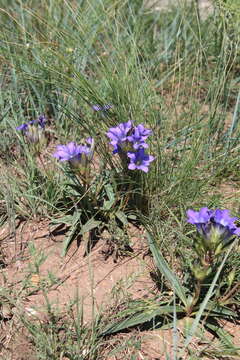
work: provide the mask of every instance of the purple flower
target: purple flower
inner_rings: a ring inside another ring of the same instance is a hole
[[[80,159],[81,153],[81,146],[76,144],[75,142],[71,142],[66,145],[57,145],[57,150],[53,155],[53,157],[57,158],[60,161],[69,161],[75,159]]]
[[[86,142],[87,142],[89,145],[91,141],[91,147],[87,145],[79,145],[74,142],[71,142],[66,145],[59,145],[57,146],[57,150],[52,156],[56,158],[61,162],[66,161],[70,162],[71,165],[78,166],[86,166],[87,162],[91,160],[93,155],[93,150],[92,146],[94,145],[94,142],[92,138],[88,138]]]
[[[35,125],[40,125],[38,126],[42,129],[44,129],[46,124],[46,119],[44,115],[41,115],[37,118],[39,119],[29,121],[28,123],[24,123],[17,127],[16,126],[16,130],[17,130],[21,131],[25,133],[29,128],[30,126]]]
[[[124,142],[126,146],[127,144],[127,139],[129,131],[132,129],[132,121],[129,120],[128,122],[120,123],[118,126],[110,128],[108,132],[106,134],[109,138],[111,140],[110,143],[114,148],[113,154],[119,152],[122,147],[124,147]]]
[[[28,123],[24,123],[17,127],[16,126],[16,130],[21,131],[26,137],[30,143],[36,143],[34,144],[41,142],[39,141],[44,139],[43,134],[45,127],[46,123],[46,119],[44,115],[41,115],[37,118],[39,119],[29,121]]]
[[[90,137],[86,139],[86,143],[91,146],[95,145],[94,144],[94,139]]]
[[[28,128],[28,124],[24,123],[22,124],[21,125],[16,127],[16,130],[25,132]]]
[[[125,167],[127,164],[127,156],[130,160],[130,163],[128,165],[128,169],[133,170],[137,169],[148,173],[148,167],[150,163],[154,160],[154,157],[145,153],[145,148],[148,148],[148,145],[145,141],[152,132],[150,129],[146,129],[142,124],[140,124],[134,127],[132,122],[130,119],[128,122],[120,123],[118,126],[110,128],[106,134],[111,141],[110,142],[114,149],[112,154],[118,153]]]
[[[45,127],[46,123],[46,119],[44,115],[40,115],[36,121],[36,122],[43,130]]]
[[[188,219],[187,221],[192,224],[198,225],[199,224],[206,223],[210,221],[212,214],[213,216],[214,211],[210,210],[206,207],[199,209],[199,212],[189,209],[187,212]]]
[[[127,155],[130,159],[130,164],[128,165],[128,169],[133,170],[141,170],[147,173],[149,169],[148,168],[149,164],[154,160],[154,157],[145,153],[145,149],[144,148],[140,148],[135,152],[128,152]]]
[[[96,111],[104,111],[108,110],[112,108],[112,105],[108,104],[102,106],[98,104],[94,104],[96,105],[92,105],[92,109]]]
[[[133,147],[136,151],[137,150],[142,147],[143,148],[148,148],[148,144],[146,143],[145,142],[148,137],[148,136],[152,134],[152,131],[149,129],[143,128],[145,127],[141,124],[137,125],[139,126],[134,127],[133,133],[129,136],[127,138],[128,141],[132,143],[133,143]]]
[[[211,210],[206,207],[199,209],[199,212],[190,209],[187,212],[188,219],[186,220],[190,223],[196,225],[198,231],[204,238],[204,239],[217,242],[222,241],[227,241],[231,236],[235,235],[240,236],[240,228],[236,227],[237,226],[233,223],[239,218],[235,217],[230,217],[230,210],[220,210],[222,209]]]
[[[214,211],[210,210],[206,207],[199,209],[199,212],[189,209],[187,212],[188,219],[187,220],[190,224],[196,225],[198,232],[205,238],[209,238],[209,237],[211,230],[211,223],[210,221],[214,213]]]
[[[234,222],[239,219],[236,217],[230,217],[230,211],[225,209],[226,210],[216,209],[215,214],[213,220],[215,227],[220,235],[225,239],[229,238],[233,235],[235,235],[239,236],[240,234],[240,228],[236,227],[235,223]]]

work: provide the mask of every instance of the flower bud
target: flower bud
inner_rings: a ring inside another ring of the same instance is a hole
[[[37,151],[42,145],[46,144],[47,138],[46,140],[45,131],[46,119],[44,115],[40,115],[37,120],[31,120],[30,122],[21,124],[20,126],[16,127],[16,131],[17,130],[21,131],[28,143],[33,144]]]
[[[200,281],[202,281],[208,276],[209,276],[212,270],[211,267],[205,268],[198,265],[196,265],[192,267],[193,274],[196,279]]]
[[[220,254],[222,252],[223,248],[223,244],[221,243],[219,243],[214,253],[215,253],[216,256]]]

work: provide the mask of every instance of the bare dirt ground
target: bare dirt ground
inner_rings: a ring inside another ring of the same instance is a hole
[[[61,257],[61,251],[65,234],[60,231],[54,235],[50,230],[48,221],[20,223],[15,234],[10,232],[7,226],[1,228],[0,237],[4,266],[0,271],[0,285],[12,291],[13,303],[2,306],[1,313],[4,318],[1,327],[0,346],[0,359],[9,360],[36,360],[33,347],[27,336],[27,332],[19,320],[19,316],[24,313],[32,321],[38,321],[47,324],[49,320],[49,314],[46,301],[46,295],[52,311],[57,314],[66,314],[69,310],[69,304],[73,303],[78,298],[83,307],[83,314],[84,322],[90,324],[93,316],[118,305],[127,299],[140,299],[152,297],[157,291],[156,286],[149,273],[154,270],[153,259],[146,254],[148,248],[146,242],[144,232],[132,226],[128,229],[131,236],[131,241],[134,252],[116,262],[110,256],[106,261],[103,253],[106,246],[106,239],[102,238],[88,256],[85,252],[85,245],[83,240],[78,246],[76,240],[72,245],[66,257]],[[112,341],[114,345],[126,341],[134,335],[134,341],[139,338],[140,348],[128,347],[120,354],[111,358],[106,355],[105,359],[110,360],[127,359],[133,354],[141,359],[149,360],[156,359],[165,360],[165,351],[171,353],[172,347],[172,329],[165,331],[161,330],[138,332],[117,335]],[[36,273],[36,265],[40,258],[44,259]],[[51,286],[49,273],[55,280]],[[34,251],[30,250],[34,244]]]
[[[66,257],[61,257],[62,242],[65,235],[58,234],[56,235],[51,234],[47,223],[29,223],[20,225],[15,238],[11,237],[6,238],[3,252],[4,260],[6,266],[1,272],[2,282],[5,277],[9,286],[21,287],[21,283],[28,281],[32,284],[33,289],[49,281],[49,272],[56,280],[56,284],[49,288],[48,292],[49,300],[53,307],[64,309],[64,307],[78,295],[84,306],[84,321],[90,321],[92,314],[92,306],[95,305],[95,311],[101,309],[105,302],[109,305],[109,296],[111,292],[117,292],[118,283],[121,282],[121,289],[130,293],[136,297],[141,297],[146,295],[149,289],[154,286],[149,274],[148,266],[143,257],[144,252],[147,248],[144,239],[144,234],[136,236],[136,229],[131,228],[134,253],[121,259],[115,264],[111,256],[105,261],[102,251],[106,245],[105,239],[100,240],[88,256],[83,241],[78,247],[76,242],[73,243]],[[37,291],[32,295],[28,296],[25,300],[25,310],[31,313],[31,309],[35,309],[36,316],[40,315],[45,304],[45,301],[41,291]],[[39,268],[39,273],[34,273],[34,265],[42,253],[46,258]],[[34,245],[35,249],[34,254],[30,254],[29,247],[30,242]]]
[[[149,274],[153,267],[151,258],[143,256],[147,249],[144,233],[135,227],[129,228],[132,246],[134,252],[122,258],[115,262],[112,256],[105,260],[104,251],[106,244],[106,239],[102,238],[87,256],[84,240],[78,246],[76,240],[72,245],[66,257],[61,257],[62,243],[65,235],[61,231],[55,234],[51,233],[48,222],[43,222],[36,222],[20,223],[15,234],[9,232],[8,227],[2,227],[0,235],[3,267],[0,271],[0,286],[4,287],[13,294],[14,304],[4,306],[0,309],[5,321],[2,328],[0,341],[4,349],[4,358],[15,360],[26,359],[32,357],[20,357],[21,348],[25,348],[24,353],[32,348],[21,335],[17,340],[14,334],[16,330],[15,326],[20,327],[18,320],[19,315],[23,313],[31,319],[47,323],[49,315],[47,308],[46,295],[51,308],[56,314],[67,313],[70,304],[77,300],[83,305],[83,317],[84,323],[90,323],[94,314],[100,313],[105,309],[120,303],[127,298],[135,299],[147,297],[154,292],[155,285]],[[42,259],[38,272],[36,265]]]
[[[11,306],[2,307],[1,312],[5,318],[0,333],[0,342],[4,348],[0,349],[0,359],[17,360],[36,360],[32,345],[27,339],[27,334],[19,321],[19,315],[23,313],[28,316],[31,321],[39,321],[47,324],[49,320],[45,293],[53,311],[57,314],[68,314],[70,304],[78,297],[83,306],[83,317],[85,323],[90,323],[94,314],[103,312],[120,304],[128,298],[135,299],[151,298],[157,291],[156,286],[149,273],[154,270],[153,259],[146,254],[147,246],[144,232],[132,226],[129,229],[132,241],[133,253],[114,262],[113,257],[105,259],[103,252],[106,245],[106,239],[102,238],[88,256],[85,252],[85,245],[83,240],[78,246],[76,240],[72,245],[68,254],[65,258],[61,257],[62,243],[65,235],[60,231],[54,234],[50,231],[49,222],[43,222],[34,222],[20,223],[15,234],[9,232],[8,227],[2,227],[0,235],[3,261],[5,265],[0,272],[0,284],[10,290],[15,301]],[[140,333],[136,331],[128,334],[120,334],[112,339],[113,346],[134,337],[139,340],[140,346],[139,350],[129,346],[120,354],[113,357],[104,356],[104,359],[111,360],[130,359],[133,354],[139,359],[151,360],[155,359],[164,360],[166,352],[171,354],[173,347],[173,334],[172,329],[164,330],[144,331]],[[240,346],[237,326],[224,322],[223,326],[234,336],[236,345]],[[184,320],[178,323],[178,337],[180,342],[184,337]],[[204,347],[207,343],[211,344],[215,340],[214,336],[207,334],[204,339]],[[198,350],[202,341],[194,337],[192,345]],[[42,257],[43,261],[39,268],[39,272],[35,271],[37,262]],[[55,279],[51,285],[50,277]],[[35,251],[31,250],[33,243]]]

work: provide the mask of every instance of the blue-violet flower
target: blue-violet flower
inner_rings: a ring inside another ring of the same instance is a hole
[[[129,121],[122,123],[121,122],[118,126],[110,128],[108,132],[106,134],[109,138],[111,140],[110,143],[114,148],[113,153],[116,153],[120,151],[125,144],[126,147],[126,143],[129,132],[132,128],[132,121],[129,120]]]
[[[148,144],[145,142],[148,137],[148,136],[152,134],[152,131],[149,129],[143,128],[145,127],[141,124],[140,124],[135,127],[131,135],[127,137],[127,140],[132,143],[134,149],[137,150],[142,147],[143,148],[148,148]]]
[[[44,137],[42,136],[45,128],[46,123],[46,119],[44,115],[41,115],[37,118],[39,119],[29,121],[28,123],[24,123],[19,126],[16,127],[16,130],[21,131],[31,143],[38,143]]]
[[[140,148],[135,152],[128,152],[127,155],[130,159],[130,164],[128,165],[128,169],[133,170],[141,170],[147,173],[149,169],[148,168],[149,164],[154,160],[154,157],[151,155],[145,154],[145,150],[144,148]]]
[[[225,209],[225,210],[218,209],[214,210],[211,210],[206,207],[199,209],[199,212],[189,209],[187,212],[188,219],[186,220],[190,223],[196,225],[198,232],[202,235],[205,240],[215,241],[219,242],[220,241],[226,242],[231,236],[235,235],[240,236],[240,228],[237,227],[234,222],[239,218],[235,217],[230,217],[230,211]]]
[[[88,138],[85,142],[89,145],[79,145],[74,142],[71,142],[66,145],[57,145],[57,150],[53,155],[53,157],[57,158],[59,161],[64,162],[62,161],[67,161],[72,165],[75,167],[84,166],[86,166],[88,162],[92,160],[93,153],[94,141],[92,138]]]

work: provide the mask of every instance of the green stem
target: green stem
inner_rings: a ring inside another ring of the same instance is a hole
[[[189,307],[187,312],[189,316],[192,312],[194,307],[196,304],[198,302],[201,290],[202,284],[200,280],[198,280],[197,284],[195,286],[195,291],[194,296],[192,302]]]

